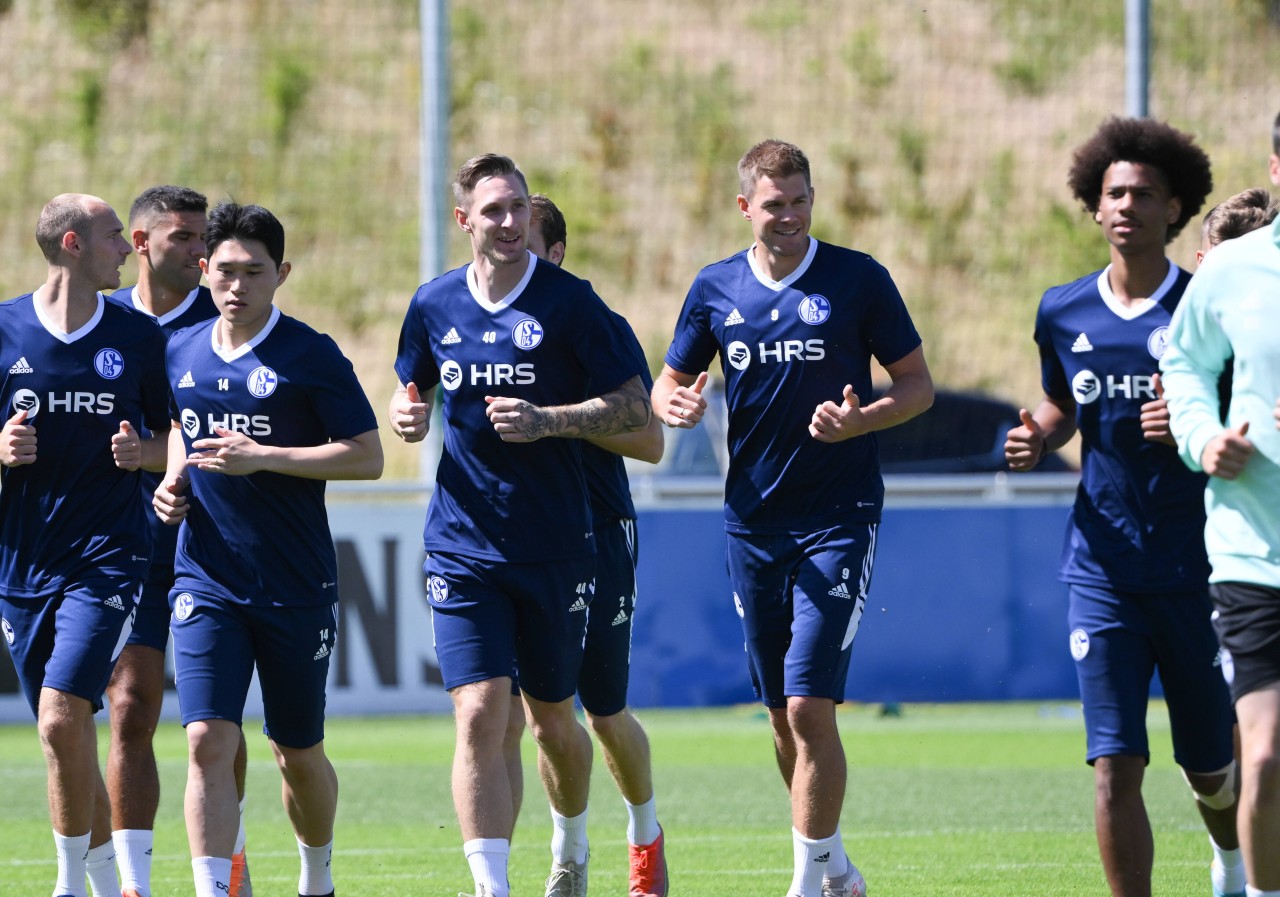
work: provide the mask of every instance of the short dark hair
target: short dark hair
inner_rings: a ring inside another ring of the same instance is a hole
[[[1210,159],[1191,136],[1163,122],[1144,118],[1125,118],[1113,116],[1105,121],[1087,141],[1076,149],[1067,181],[1074,195],[1090,214],[1096,214],[1100,203],[1105,173],[1117,161],[1151,166],[1159,171],[1171,194],[1181,200],[1181,215],[1169,226],[1165,243],[1172,241],[1183,228],[1201,209],[1213,186]]]
[[[68,231],[86,236],[93,217],[86,206],[84,195],[68,193],[56,196],[43,207],[36,226],[35,237],[47,262],[56,262],[62,250],[62,239]]]
[[[530,195],[531,224],[538,227],[544,243],[548,249],[556,243],[561,243],[567,247],[567,225],[564,216],[552,200],[544,194],[537,193]]]
[[[142,217],[173,212],[183,213],[192,212],[204,214],[208,209],[208,201],[204,195],[190,188],[171,185],[156,185],[145,190],[133,201],[128,218],[131,226]]]
[[[219,245],[230,240],[240,241],[255,240],[262,243],[278,269],[284,261],[285,233],[282,224],[269,210],[257,205],[240,205],[230,201],[219,203],[209,214],[209,221],[205,242],[207,255],[211,258]]]
[[[1272,141],[1273,153],[1280,156],[1280,113],[1278,113],[1273,123],[1272,136]]]
[[[807,186],[811,188],[810,168],[808,159],[798,146],[776,139],[769,139],[759,142],[745,153],[738,163],[738,170],[741,194],[750,197],[757,181],[764,175],[776,180],[798,174],[803,174]]]
[[[1280,209],[1280,205],[1265,188],[1252,188],[1233,196],[1213,207],[1205,216],[1202,227],[1202,238],[1212,248],[1222,242],[1242,236],[1274,221]]]
[[[489,177],[506,176],[513,176],[517,177],[527,195],[529,189],[524,175],[509,157],[490,153],[476,156],[470,159],[461,166],[456,174],[452,184],[455,201],[458,206],[464,206],[479,182]]]

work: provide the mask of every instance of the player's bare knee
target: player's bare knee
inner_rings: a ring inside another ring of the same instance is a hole
[[[323,742],[306,748],[296,748],[280,745],[273,741],[270,742],[277,765],[285,779],[291,782],[297,782],[328,777],[331,769],[331,765],[324,750]]]
[[[1196,800],[1208,809],[1217,810],[1226,810],[1236,805],[1238,798],[1238,783],[1237,764],[1233,759],[1225,768],[1209,773],[1192,773],[1183,768],[1183,778],[1192,790]]]
[[[201,769],[211,769],[223,766],[229,767],[233,765],[238,742],[239,726],[224,720],[200,720],[187,724],[188,752],[191,765]]]
[[[834,702],[828,699],[810,698],[793,698],[788,701],[785,717],[786,724],[794,740],[801,743],[819,744],[828,742],[833,738],[838,739],[838,732],[834,712]]]

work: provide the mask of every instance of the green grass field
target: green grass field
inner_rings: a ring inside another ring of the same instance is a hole
[[[842,827],[851,856],[865,874],[873,897],[1072,897],[1107,893],[1093,837],[1091,771],[1083,764],[1083,726],[1075,704],[904,705],[900,716],[882,716],[878,706],[847,705],[839,712],[851,769]],[[767,722],[757,707],[641,712],[653,749],[660,818],[666,831],[674,895],[678,897],[782,897],[789,882],[791,855],[786,796],[775,768]],[[342,782],[334,865],[339,894],[363,897],[454,894],[471,886],[448,790],[453,726],[449,717],[332,719],[326,742]],[[0,726],[0,894],[47,894],[55,874],[44,793],[45,772],[33,726]],[[1208,894],[1209,847],[1188,792],[1172,762],[1164,706],[1153,703],[1150,719],[1154,757],[1144,787],[1156,839],[1155,895]],[[258,897],[295,894],[297,863],[295,843],[280,805],[277,774],[264,738],[250,737],[248,824],[251,867]],[[186,743],[177,724],[163,723],[157,741],[163,785],[153,876],[156,897],[190,894],[190,870],[181,812]],[[592,894],[622,896],[626,891],[625,812],[597,752],[591,809]],[[513,895],[540,895],[549,860],[550,822],[526,737],[526,802],[516,834],[511,869]]]

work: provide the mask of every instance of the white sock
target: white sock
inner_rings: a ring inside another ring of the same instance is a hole
[[[89,850],[90,834],[75,836],[65,836],[54,831],[53,836],[57,857],[58,870],[54,893],[74,897],[82,897],[85,893],[86,863]]]
[[[93,897],[120,897],[121,887],[117,879],[115,865],[116,853],[111,840],[101,845],[89,849],[86,858],[86,872]]]
[[[192,859],[192,864],[196,897],[225,897],[229,893],[231,874],[231,860],[227,858],[205,856]]]
[[[299,838],[298,845],[301,863],[298,891],[298,895],[326,895],[335,890],[330,869],[333,841],[319,847],[306,846]]]
[[[121,890],[134,889],[143,897],[150,897],[150,882],[154,835],[153,831],[148,829],[125,829],[112,832],[112,838],[121,879],[120,886]]]
[[[1251,886],[1246,886],[1245,891],[1247,897],[1280,897],[1280,890],[1260,890]]]
[[[233,852],[233,856],[243,853],[245,849],[246,839],[246,832],[244,824],[244,811],[247,798],[242,798],[239,802],[239,821],[237,834]]]
[[[836,853],[844,857],[837,833],[822,839],[807,839],[793,827],[794,872],[792,882],[788,893],[789,897],[820,897],[823,879],[827,872],[829,862]]]
[[[1211,883],[1220,894],[1238,893],[1246,886],[1242,852],[1239,848],[1232,850],[1226,850],[1218,846],[1211,836],[1210,843],[1215,857],[1211,866]]]
[[[498,897],[509,897],[508,865],[510,849],[510,842],[505,839],[472,839],[464,843],[463,847],[476,887],[477,894],[483,893]]]
[[[641,847],[647,846],[656,841],[661,834],[661,829],[656,819],[656,794],[643,804],[635,805],[625,801],[628,813],[627,839],[629,844]]]
[[[557,863],[573,862],[580,864],[587,862],[588,850],[587,823],[587,810],[574,817],[562,816],[552,809],[553,832],[551,846],[553,861]]]
[[[826,877],[831,878],[839,878],[848,872],[851,864],[843,844],[843,838],[840,826],[838,824],[834,836],[835,846],[827,865]]]

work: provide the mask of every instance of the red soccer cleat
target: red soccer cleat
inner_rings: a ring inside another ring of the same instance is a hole
[[[664,836],[661,832],[653,843],[643,847],[629,845],[630,861],[630,884],[629,897],[668,897],[669,886],[664,846]]]

